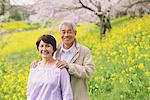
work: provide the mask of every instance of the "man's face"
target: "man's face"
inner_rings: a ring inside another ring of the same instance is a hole
[[[61,29],[60,30],[61,39],[64,45],[68,47],[71,47],[75,39],[76,33],[77,32],[74,32],[71,25],[62,25]]]

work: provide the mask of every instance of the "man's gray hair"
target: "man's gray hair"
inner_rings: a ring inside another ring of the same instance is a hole
[[[61,30],[61,27],[64,25],[71,25],[74,32],[76,32],[76,25],[74,21],[69,20],[65,20],[61,22],[59,26],[59,30]]]

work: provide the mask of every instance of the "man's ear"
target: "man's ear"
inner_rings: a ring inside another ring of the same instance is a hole
[[[77,31],[75,31],[75,36],[77,33]]]

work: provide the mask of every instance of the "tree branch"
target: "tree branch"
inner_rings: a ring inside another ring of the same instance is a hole
[[[55,11],[58,12],[65,12],[71,10],[76,10],[83,9],[83,7],[69,7],[65,8],[66,7],[59,9],[60,8],[57,9],[56,7]]]
[[[128,9],[133,7],[135,5],[145,3],[150,1],[148,0],[144,0],[142,1],[138,1],[134,2],[131,4],[127,6],[123,6],[126,7]]]
[[[97,7],[97,5],[92,1],[94,0],[89,0],[89,1],[93,6]]]
[[[89,7],[85,5],[84,4],[81,0],[79,0],[79,2],[83,8],[87,9],[93,12],[96,12],[94,10]]]

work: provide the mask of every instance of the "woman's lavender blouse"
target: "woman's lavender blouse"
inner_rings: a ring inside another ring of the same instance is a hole
[[[31,68],[30,71],[28,80],[27,93],[27,100],[73,100],[72,90],[71,87],[70,82],[69,75],[66,69],[64,68],[65,69],[56,68],[55,66],[53,67],[46,68],[39,66],[42,64],[38,63],[38,66],[35,68]]]

